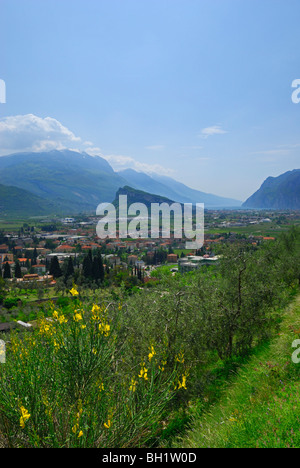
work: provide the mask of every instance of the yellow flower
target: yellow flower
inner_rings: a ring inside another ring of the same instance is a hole
[[[130,391],[135,392],[136,388],[137,382],[133,377],[131,380],[131,384],[129,388]]]
[[[29,413],[24,406],[21,406],[20,409],[21,410],[20,425],[21,428],[24,429],[26,421],[30,418],[31,414],[29,414]]]
[[[160,364],[159,368],[163,373],[165,369],[164,365],[165,366],[167,363],[167,361],[162,361],[161,366]]]
[[[80,399],[78,402],[78,411],[76,415],[76,422],[72,428],[72,431],[75,435],[79,429],[79,424],[80,418],[83,412],[82,406],[82,402]],[[83,435],[83,434],[80,435],[77,436],[80,437]],[[82,432],[81,430],[79,433],[80,434],[80,432]]]
[[[81,430],[78,435],[78,439],[79,438],[83,436],[83,431]]]
[[[55,310],[53,313],[53,318],[57,320],[59,317],[59,315],[57,311]]]
[[[104,391],[104,385],[102,382],[99,386],[99,390],[100,392]]]
[[[75,312],[74,319],[77,323],[78,322],[82,320],[83,318],[81,313],[77,312],[76,314]]]
[[[178,386],[177,388],[179,389],[183,388],[183,389],[187,390],[186,384],[186,380],[187,376],[186,375],[182,375],[182,382],[178,381]],[[176,387],[174,388],[176,389]]]
[[[46,408],[45,409],[45,414],[49,417],[53,416],[52,415],[52,411],[47,395],[45,391],[42,391],[42,398],[43,404],[44,404]]]
[[[73,287],[70,291],[70,292],[74,298],[75,295],[76,296],[80,295],[79,294],[77,290]]]
[[[177,357],[176,355],[176,359],[179,363],[183,364],[184,362],[184,353],[182,350],[178,355]]]
[[[98,320],[100,319],[100,315],[99,313],[101,309],[98,305],[94,304],[93,303],[92,312],[92,320]]]
[[[79,425],[77,424],[76,424],[72,427],[72,431],[75,435],[78,429],[79,429]]]
[[[156,353],[153,346],[151,346],[150,351],[150,353],[148,355],[149,362],[151,362],[152,359]]]
[[[60,324],[67,323],[68,321],[63,314],[59,316],[58,319],[58,320]]]
[[[110,326],[109,324],[101,323],[99,325],[99,331],[107,337],[108,335],[109,337],[110,330]]]
[[[108,429],[111,427],[111,421],[109,418],[108,420],[105,424],[104,422],[104,427]]]
[[[53,335],[53,327],[45,320],[44,319],[41,323],[40,329],[39,332],[42,335],[49,336]]]
[[[140,378],[145,378],[143,379],[148,380],[148,372],[147,368],[143,367],[142,367],[140,371],[140,374],[137,376]]]
[[[60,346],[58,342],[54,339],[54,342],[53,342],[55,349],[60,348]]]
[[[100,306],[96,305],[98,304],[93,304],[92,310],[93,314],[95,312],[99,312],[101,310]]]

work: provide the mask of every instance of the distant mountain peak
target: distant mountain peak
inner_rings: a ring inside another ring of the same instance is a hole
[[[271,176],[266,179],[255,193],[247,199],[243,205],[243,207],[248,208],[282,209],[299,210],[300,208],[300,169],[297,169],[288,171],[276,177]]]
[[[59,207],[60,211],[66,210],[70,213],[89,212],[96,212],[97,206],[101,203],[108,203],[113,201],[118,190],[126,185],[136,190],[140,190],[148,194],[180,203],[204,203],[206,208],[238,207],[241,203],[234,200],[224,198],[192,189],[170,177],[146,174],[142,172],[138,172],[133,169],[127,169],[118,173],[113,170],[108,161],[100,156],[92,156],[85,152],[80,152],[68,149],[59,150],[55,149],[49,151],[17,153],[0,157],[0,180],[3,185],[16,187],[27,191],[39,198],[36,202],[42,199]],[[25,197],[29,200],[29,196]]]
[[[126,181],[118,175],[104,158],[91,156],[87,154],[65,149],[67,150],[53,150],[45,152],[18,153],[0,157],[0,172],[1,182],[5,185],[14,186],[28,191],[37,196],[55,203],[71,213],[86,211],[95,212],[98,205],[103,202],[111,202],[114,198],[115,194],[119,187],[125,185]]]
[[[127,201],[128,205],[135,203],[144,203],[148,207],[153,203],[157,203],[161,204],[162,203],[172,204],[175,202],[165,197],[154,194],[149,193],[144,191],[135,189],[127,185],[122,187],[117,191],[115,199],[113,203],[116,206],[118,206],[119,198],[120,195],[127,195]]]
[[[241,207],[242,202],[232,199],[222,197],[209,193],[202,192],[198,190],[192,189],[184,184],[173,179],[172,177],[155,174],[150,175],[142,172],[138,172],[133,169],[126,169],[119,172],[118,174],[128,181],[128,184],[136,189],[146,191],[150,193],[166,197],[180,203],[204,203],[206,208]]]

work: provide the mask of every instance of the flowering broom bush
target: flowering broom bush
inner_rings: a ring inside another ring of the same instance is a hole
[[[69,448],[78,447],[143,447],[154,444],[162,430],[168,405],[176,393],[186,389],[187,371],[184,366],[184,359],[177,359],[176,364],[168,365],[168,357],[164,343],[148,343],[148,352],[140,356],[134,355],[124,333],[119,330],[118,317],[122,312],[122,306],[117,304],[83,304],[79,301],[77,290],[72,287],[73,303],[65,309],[52,308],[50,318],[40,317],[34,331],[12,336],[7,348],[6,364],[0,365],[0,439],[7,447],[65,447]]]

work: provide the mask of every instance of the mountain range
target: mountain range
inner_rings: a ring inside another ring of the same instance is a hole
[[[23,190],[21,197],[26,200],[35,195],[34,202],[31,198],[30,212],[34,211],[33,206],[37,207],[36,214],[43,212],[73,214],[81,212],[88,212],[95,213],[98,204],[104,202],[112,202],[115,198],[117,192],[121,187],[129,186],[134,189],[168,198],[173,201],[184,203],[204,203],[207,208],[228,207],[238,207],[242,205],[240,201],[225,198],[195,190],[169,177],[154,175],[149,175],[129,169],[121,172],[115,172],[108,162],[100,156],[91,156],[87,154],[69,150],[55,151],[43,152],[19,153],[0,157],[0,178],[2,186],[2,191],[0,195],[1,214],[12,214],[22,212],[24,216],[28,215],[25,208],[20,209],[16,205],[11,206],[1,201],[9,198],[12,186]],[[5,195],[5,186],[10,187]]]
[[[300,210],[300,169],[296,169],[285,173],[277,177],[268,177],[257,191],[242,204],[243,208],[278,209]]]
[[[115,173],[105,159],[90,156],[86,154],[72,151],[55,151],[36,153],[21,153],[0,157],[0,179],[2,184],[21,188],[37,196],[55,203],[57,212],[69,212],[74,213],[84,211],[93,211],[101,201],[112,201],[119,187],[127,183],[119,175]]]
[[[226,198],[192,189],[185,185],[167,176],[161,176],[156,174],[148,175],[147,174],[138,172],[132,169],[127,169],[118,173],[122,178],[126,179],[130,186],[136,189],[145,191],[162,196],[164,196],[176,202],[183,203],[204,203],[206,208],[241,207],[242,202],[230,198]]]
[[[29,216],[48,214],[59,214],[94,213],[99,203],[114,201],[119,189],[126,187],[127,192],[136,200],[140,196],[140,202],[154,200],[156,195],[162,201],[166,200],[182,203],[203,203],[207,209],[240,208],[300,209],[300,169],[287,172],[277,177],[268,177],[257,192],[256,192],[243,203],[239,201],[196,190],[170,177],[153,174],[148,174],[130,169],[116,172],[104,158],[69,150],[54,150],[49,152],[19,153],[0,157],[0,216],[10,215]]]

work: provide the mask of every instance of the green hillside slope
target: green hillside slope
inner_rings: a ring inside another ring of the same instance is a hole
[[[0,217],[12,216],[21,217],[44,215],[60,211],[59,207],[53,203],[47,201],[25,190],[15,187],[0,185]]]
[[[28,153],[12,155],[0,158],[0,174],[2,183],[15,186],[31,192],[40,197],[54,202],[72,212],[89,211],[95,211],[99,203],[112,201],[119,187],[125,185],[125,181],[115,173],[109,164],[103,158],[90,156],[87,154],[66,150],[64,151],[54,151],[42,153]]]
[[[299,409],[300,387],[300,365],[292,362],[292,354],[295,350],[292,346],[293,342],[300,338],[300,295],[294,303],[286,310],[278,336],[270,343],[259,349],[239,371],[227,386],[221,399],[199,418],[195,418],[188,433],[179,441],[175,443],[175,447],[196,448],[296,448],[300,447],[300,424]]]

